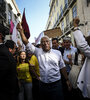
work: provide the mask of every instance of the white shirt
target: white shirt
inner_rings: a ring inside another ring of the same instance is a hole
[[[40,72],[41,81],[45,83],[49,83],[54,82],[61,79],[60,70],[61,68],[65,67],[65,65],[61,55],[60,51],[52,49],[49,50],[51,51],[45,52],[41,49],[43,48],[37,48],[30,43],[28,43],[26,47],[27,47],[28,51],[29,50],[36,55],[37,59],[38,59]]]
[[[77,82],[78,84],[77,85],[82,92],[83,96],[89,98],[90,98],[90,47],[83,36],[82,32],[79,30],[77,30],[73,32],[74,37],[78,48],[83,52],[86,57],[85,61],[83,65],[79,75],[78,78]]]
[[[67,56],[68,55],[70,55],[71,53],[72,57],[72,62],[74,63],[75,56],[75,52],[72,48],[70,49],[65,49],[64,51],[63,58],[64,60],[69,62],[69,60]]]
[[[71,45],[70,48],[73,49],[74,52],[77,52],[77,48]]]

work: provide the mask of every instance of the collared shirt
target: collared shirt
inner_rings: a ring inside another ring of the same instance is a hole
[[[69,62],[69,60],[67,56],[71,54],[72,58],[72,62],[74,63],[75,55],[75,51],[71,48],[69,49],[64,49],[63,59],[68,62]],[[70,64],[66,64],[66,69],[68,73],[69,73],[71,69],[71,65]]]
[[[39,63],[40,75],[41,79],[40,80],[45,83],[49,83],[54,82],[61,79],[60,70],[61,69],[64,67],[65,67],[65,65],[60,52],[58,50],[50,49],[50,51],[46,52],[43,51],[42,48],[37,48],[30,43],[28,43],[26,47],[27,47],[28,51],[29,50],[36,55],[37,58]]]
[[[77,52],[77,48],[71,45],[70,48],[73,49],[74,52]]]
[[[65,49],[64,51],[63,58],[64,60],[69,62],[69,60],[67,56],[68,55],[70,55],[71,53],[72,57],[72,62],[74,63],[75,56],[75,52],[72,48],[70,49]]]

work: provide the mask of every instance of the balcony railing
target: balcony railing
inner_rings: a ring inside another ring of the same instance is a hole
[[[70,24],[70,28],[74,27],[73,26],[73,21],[71,21]]]
[[[69,10],[68,4],[65,4],[65,6],[63,10],[63,15],[65,16]]]
[[[69,29],[69,25],[67,25],[64,29],[64,33],[66,33]]]
[[[68,0],[68,3],[69,7],[73,7],[71,6],[78,0]]]
[[[9,28],[5,26],[1,23],[0,22],[0,26],[3,31],[4,29],[4,34],[7,35],[9,34]]]
[[[51,5],[49,14],[49,16],[51,12],[54,4],[55,2],[55,0],[53,0]]]
[[[73,25],[73,21],[71,21],[70,24],[67,25],[64,29],[64,34],[68,33],[70,31],[74,28]]]
[[[61,15],[59,17],[60,21],[64,18],[63,14],[59,14]]]
[[[0,2],[0,12],[5,12],[6,10],[6,4],[4,0],[1,1],[3,2]]]
[[[2,12],[4,13],[0,13],[0,18],[4,20],[5,22],[6,20],[6,13]]]

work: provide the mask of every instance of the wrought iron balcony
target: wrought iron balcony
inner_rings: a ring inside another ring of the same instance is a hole
[[[63,14],[60,14],[59,17],[60,22],[64,17]]]
[[[64,33],[66,33],[69,29],[69,25],[67,25],[64,29]]]
[[[73,25],[73,19],[70,23],[70,30],[73,30],[74,26]]]
[[[49,14],[49,16],[51,12],[54,4],[55,2],[55,0],[53,0],[51,5]]]
[[[68,0],[68,3],[69,7],[73,7],[71,6],[78,0]]]
[[[65,6],[63,10],[63,15],[65,16],[69,10],[68,4],[65,4]]]
[[[9,34],[9,28],[3,25],[3,23],[0,23],[0,26],[1,30],[4,30],[4,34],[7,35]]]
[[[6,13],[2,12],[2,14],[0,11],[0,18],[5,21],[6,21]]]
[[[4,0],[0,0],[0,12],[5,12],[6,10],[6,4]],[[2,2],[1,3],[1,1],[2,1]]]

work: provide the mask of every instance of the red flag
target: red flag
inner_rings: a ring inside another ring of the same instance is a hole
[[[22,20],[22,25],[24,32],[25,35],[28,40],[30,36],[30,34],[29,27],[26,20],[25,13],[25,7],[24,10]]]
[[[14,24],[11,19],[10,26],[10,34],[14,33],[13,32]]]

